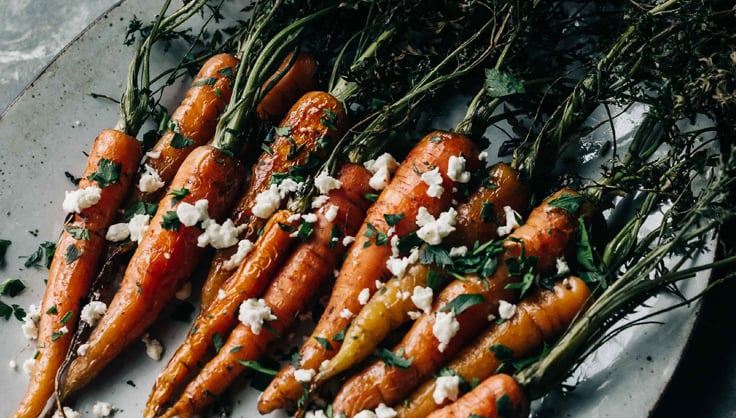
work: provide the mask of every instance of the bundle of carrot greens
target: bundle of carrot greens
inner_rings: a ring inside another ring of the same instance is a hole
[[[155,354],[162,354],[146,333],[178,293],[189,293],[203,270],[201,309],[185,338],[155,380],[143,416],[186,417],[228,405],[225,398],[242,396],[241,377],[269,377],[251,414],[283,410],[310,417],[527,417],[531,402],[557,389],[600,346],[659,312],[628,320],[659,292],[680,294],[677,285],[700,272],[735,264],[734,256],[691,264],[717,240],[719,227],[734,217],[736,76],[734,9],[726,1],[672,0],[629,3],[590,1],[307,1],[256,1],[248,7],[249,18],[223,31],[217,29],[222,2],[191,1],[167,16],[168,0],[152,25],[130,27],[138,42],[116,127],[96,140],[83,180],[63,203],[69,214],[52,266],[41,312],[38,363],[27,395],[14,417],[68,412],[68,403],[133,341],[148,340]],[[177,37],[190,45],[178,64],[152,80],[149,67],[158,41],[174,42]],[[184,71],[201,66],[179,108],[170,114],[158,105],[161,93]],[[581,142],[593,132],[605,139],[595,148],[600,166],[582,175]],[[458,93],[469,102],[465,115],[450,128],[440,118]],[[156,142],[146,149],[134,138],[149,115],[160,121]],[[635,130],[621,138],[622,115],[634,108],[644,109]],[[312,313],[303,342],[293,336],[297,317]],[[201,12],[205,27],[194,35],[181,25]],[[701,292],[664,310],[691,303]],[[497,161],[514,150],[510,163]],[[633,213],[619,214],[633,201]]]

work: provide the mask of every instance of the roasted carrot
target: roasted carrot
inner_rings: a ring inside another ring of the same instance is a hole
[[[486,326],[488,315],[499,315],[498,307],[501,301],[512,302],[518,297],[518,292],[508,286],[521,281],[522,277],[510,273],[512,263],[525,266],[536,258],[536,262],[531,266],[537,274],[549,274],[554,271],[557,259],[568,254],[575,235],[578,231],[578,213],[588,206],[578,203],[573,212],[555,203],[566,196],[578,196],[575,191],[564,189],[549,197],[532,211],[527,221],[503,241],[504,252],[495,273],[489,279],[482,279],[474,275],[451,283],[438,295],[434,302],[431,314],[422,314],[394,350],[394,354],[413,359],[407,368],[392,367],[378,360],[349,379],[336,395],[333,406],[336,413],[346,413],[349,417],[364,409],[373,409],[381,403],[392,405],[404,399],[415,387],[434,373]],[[444,308],[454,301],[470,297],[476,298],[474,303],[466,306],[463,311],[456,314],[454,310]],[[442,331],[454,327],[453,332],[440,337]]]
[[[526,418],[529,414],[529,403],[523,388],[519,385],[513,377],[506,374],[497,374],[483,381],[470,392],[451,404],[426,416],[428,418],[467,418],[473,416],[479,416],[487,418]]]
[[[502,362],[510,359],[489,352],[489,348],[497,347],[513,360],[517,360],[534,355],[541,350],[545,342],[551,343],[565,330],[591,299],[591,293],[586,283],[576,277],[569,277],[556,283],[552,290],[539,289],[519,303],[515,314],[512,318],[498,325],[492,326],[478,337],[473,343],[462,350],[445,368],[469,382],[481,381],[496,373]],[[399,417],[406,418],[414,417],[419,418],[425,417],[435,410],[449,403],[448,399],[438,404],[433,397],[436,386],[436,379],[430,379],[423,384],[406,400],[397,406],[396,410]]]
[[[180,223],[175,211],[183,203],[193,204],[202,199],[208,200],[208,217],[221,221],[231,206],[235,196],[230,190],[237,190],[244,176],[243,168],[237,159],[211,146],[201,146],[189,154],[171,183],[170,190],[188,189],[188,193],[182,199],[168,193],[160,203],[158,209],[124,273],[121,286],[98,325],[92,332],[87,343],[89,348],[85,354],[76,358],[70,365],[62,391],[65,396],[80,389],[102,370],[125,347],[143,334],[195,268],[204,251],[203,247],[198,246],[198,238],[204,231],[199,225],[186,226]]]
[[[267,91],[260,100],[256,110],[260,119],[267,121],[278,121],[301,96],[314,89],[317,63],[312,55],[304,51],[299,51],[296,57],[289,53],[274,74],[262,84],[262,90]]]
[[[390,331],[411,319],[410,312],[422,311],[415,302],[426,289],[428,277],[432,274],[443,275],[438,269],[426,265],[416,264],[406,270],[405,274],[387,282],[384,290],[374,295],[371,299],[359,312],[348,328],[345,340],[337,354],[322,368],[313,382],[314,386],[360,362],[373,352]],[[528,204],[530,192],[528,187],[516,171],[505,164],[501,163],[490,168],[488,175],[469,196],[467,201],[458,205],[456,230],[443,240],[443,245],[459,245],[483,242],[497,238],[497,220],[504,216],[504,206],[508,206],[519,212],[524,212]],[[414,296],[417,287],[421,287]],[[434,291],[442,290],[438,286]],[[431,307],[431,296],[429,302]]]
[[[191,151],[209,142],[213,137],[219,116],[223,111],[230,99],[235,71],[238,61],[232,54],[222,53],[214,56],[206,61],[194,79],[183,100],[171,116],[166,130],[149,152],[145,164],[149,167],[148,172],[159,176],[162,184],[169,184],[179,167]],[[165,191],[165,187],[156,188],[134,187],[129,198],[130,203],[138,201],[157,202]],[[134,183],[139,184],[141,175],[138,175]]]
[[[298,313],[306,308],[324,282],[333,278],[333,271],[339,264],[339,259],[346,249],[343,240],[343,236],[352,236],[359,228],[370,203],[364,195],[373,191],[368,185],[371,174],[361,165],[349,164],[343,167],[338,178],[343,187],[329,191],[329,201],[316,212],[317,216],[313,235],[305,242],[298,245],[290,257],[280,269],[263,297],[265,304],[276,318],[268,324],[276,332],[264,331],[255,334],[249,325],[238,324],[216,356],[202,369],[197,377],[189,384],[176,404],[165,413],[163,417],[187,417],[199,411],[213,400],[212,395],[219,396],[246,368],[242,362],[259,360],[271,342],[291,326]]]
[[[206,310],[202,310],[192,326],[192,330],[185,341],[174,354],[165,368],[160,374],[155,383],[147,405],[145,416],[154,416],[161,412],[161,407],[190,375],[204,358],[208,349],[212,348],[215,335],[225,336],[236,325],[238,308],[245,299],[259,297],[268,284],[270,277],[288,255],[295,238],[290,236],[295,223],[289,220],[290,211],[279,211],[270,218],[256,244],[254,249],[240,266],[225,283],[222,289],[221,297],[217,297]]]
[[[36,417],[41,414],[54,389],[54,377],[66,355],[80,311],[80,302],[87,295],[91,281],[95,275],[104,247],[106,229],[112,222],[134,176],[141,158],[141,145],[135,138],[116,130],[103,130],[93,142],[84,173],[79,183],[79,191],[99,187],[99,200],[92,205],[70,214],[58,242],[49,273],[46,289],[42,303],[38,337],[38,356],[31,375],[28,389],[13,417]]]
[[[348,120],[343,104],[329,93],[315,91],[303,95],[292,107],[281,123],[274,141],[253,166],[252,173],[247,190],[235,206],[232,218],[236,226],[247,225],[245,238],[253,238],[266,220],[254,215],[252,211],[258,195],[270,188],[273,174],[281,175],[303,171],[312,161],[313,156],[324,155],[323,147],[331,147],[342,135],[348,127]],[[232,272],[226,268],[226,261],[234,254],[235,249],[224,249],[216,252],[202,290],[202,306],[206,308],[216,296],[220,287]]]
[[[366,298],[376,291],[376,281],[384,281],[390,276],[385,262],[391,257],[392,249],[388,242],[389,226],[384,215],[396,215],[401,218],[393,227],[397,236],[401,238],[418,229],[416,221],[421,208],[436,217],[448,207],[455,196],[451,191],[456,183],[447,176],[449,157],[463,155],[467,160],[467,170],[474,170],[478,164],[478,150],[467,137],[454,133],[437,131],[425,136],[411,151],[398,168],[391,181],[371,207],[340,271],[325,311],[312,335],[300,349],[301,368],[317,370],[323,361],[332,357],[341,344],[333,338],[348,325],[350,319],[341,314],[345,309],[356,314],[362,306],[358,297],[362,292]],[[258,406],[259,411],[266,413],[275,409],[293,406],[303,393],[303,385],[294,378],[295,367],[287,365],[280,372],[261,396]],[[438,195],[433,188],[429,197],[430,186],[422,180],[422,174],[430,171],[436,174],[434,188],[442,187],[445,191]]]

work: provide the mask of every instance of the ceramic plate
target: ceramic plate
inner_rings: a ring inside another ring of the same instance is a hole
[[[2,297],[3,302],[27,308],[32,304],[39,304],[43,294],[47,269],[24,268],[25,258],[36,250],[42,241],[55,242],[63,224],[64,215],[61,205],[65,191],[74,188],[64,174],[80,175],[86,159],[85,154],[98,132],[114,125],[118,117],[118,105],[109,101],[93,98],[90,92],[119,98],[131,52],[122,42],[128,21],[135,15],[146,21],[156,14],[160,1],[128,0],[109,12],[69,45],[0,118],[0,213],[4,214],[0,237],[13,241],[6,256],[8,264],[0,273],[2,278],[20,278],[28,288],[15,298]],[[659,319],[665,324],[635,327],[608,344],[587,362],[581,375],[573,378],[580,383],[572,393],[552,394],[537,405],[538,416],[592,417],[643,417],[648,415],[673,373],[694,323],[697,306],[672,312]],[[116,416],[128,417],[140,416],[155,377],[184,337],[189,325],[169,320],[166,314],[149,332],[162,342],[166,350],[160,362],[146,356],[143,343],[133,344],[79,398],[75,408],[85,416],[91,416],[94,403],[99,400],[111,403],[116,409]],[[10,416],[24,392],[28,379],[22,370],[23,362],[34,355],[35,345],[24,338],[19,321],[0,321],[0,391],[4,398],[0,405],[0,416]],[[234,417],[257,417],[254,406],[258,393],[245,383],[235,394]],[[170,107],[180,99],[186,81],[181,81],[164,104]],[[687,294],[694,294],[706,285],[705,275],[682,289]],[[672,302],[669,296],[661,296],[649,302],[656,307]],[[449,110],[446,126],[452,126],[461,113]],[[172,65],[164,58],[157,58],[159,65]],[[635,113],[628,124],[632,127],[637,117]]]

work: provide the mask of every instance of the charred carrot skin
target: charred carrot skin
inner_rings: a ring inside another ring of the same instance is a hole
[[[77,357],[70,365],[62,391],[65,397],[83,387],[129,344],[140,337],[155,319],[195,268],[205,249],[197,246],[197,238],[204,231],[197,225],[188,227],[183,225],[165,227],[164,217],[171,217],[167,213],[175,210],[179,202],[174,200],[175,196],[168,193],[160,203],[157,211],[125,271],[120,288],[109,305],[107,311],[91,334],[88,341],[89,348],[85,355]],[[172,182],[171,189],[187,188],[190,192],[180,201],[192,204],[201,199],[207,199],[209,203],[208,213],[211,218],[221,221],[231,207],[235,197],[231,190],[237,190],[244,176],[243,169],[238,160],[210,146],[202,146],[190,153]]]
[[[553,194],[531,213],[526,223],[514,231],[504,242],[503,260],[491,278],[482,281],[476,276],[469,277],[464,281],[453,281],[435,299],[431,315],[424,314],[416,321],[400,343],[394,349],[394,353],[401,353],[406,358],[413,358],[411,365],[406,368],[390,367],[379,360],[346,381],[334,399],[333,408],[336,413],[346,413],[349,417],[364,409],[373,409],[381,403],[393,405],[402,400],[419,384],[428,378],[448,361],[472,338],[482,331],[487,322],[483,320],[491,314],[497,315],[500,300],[513,301],[517,298],[517,291],[506,287],[522,278],[510,275],[506,261],[510,258],[520,258],[523,250],[525,256],[537,257],[535,271],[541,274],[549,274],[554,271],[556,259],[565,256],[572,246],[568,245],[578,232],[578,214],[549,204],[563,195],[578,195],[574,191],[566,189]],[[441,352],[433,330],[437,312],[457,297],[470,294],[480,294],[486,302],[474,305],[456,316],[460,328]],[[584,204],[578,210],[584,210]]]
[[[411,151],[397,169],[394,177],[368,211],[365,221],[356,235],[356,240],[349,250],[333,289],[327,308],[311,336],[300,349],[301,368],[318,369],[323,361],[332,358],[340,347],[340,343],[333,340],[334,336],[346,327],[350,320],[341,315],[344,309],[357,314],[361,307],[357,297],[364,288],[371,294],[376,291],[376,281],[385,281],[390,275],[385,263],[391,255],[390,245],[376,245],[377,233],[388,234],[389,227],[383,215],[388,214],[402,214],[403,218],[393,226],[399,238],[417,230],[416,219],[420,207],[425,207],[433,216],[437,216],[448,207],[456,196],[451,191],[456,183],[447,176],[448,157],[462,155],[467,159],[467,170],[475,170],[478,165],[478,150],[471,140],[464,136],[456,133],[437,131],[425,136]],[[303,385],[294,378],[295,367],[286,365],[259,398],[258,409],[262,414],[281,408],[293,407],[303,392]],[[427,194],[429,186],[421,178],[421,174],[436,168],[442,177],[442,185],[445,191],[438,197],[432,197]],[[329,347],[318,341],[329,341]],[[368,233],[370,227],[376,233]]]
[[[104,246],[106,229],[112,222],[128,190],[141,158],[141,145],[135,138],[115,130],[103,130],[93,143],[84,173],[79,184],[79,189],[100,185],[87,177],[96,172],[103,158],[119,165],[119,178],[117,182],[101,188],[101,197],[97,203],[68,218],[57,245],[54,257],[50,268],[46,290],[42,303],[38,337],[38,357],[32,372],[28,389],[13,417],[36,417],[40,415],[53,392],[55,375],[66,355],[80,311],[80,303],[88,294],[90,284],[95,275]],[[86,230],[90,239],[78,239],[69,232],[75,229],[79,231]],[[72,245],[80,254],[76,259],[67,261],[66,253]],[[69,330],[61,335],[60,330],[64,325]]]
[[[269,145],[270,150],[263,153],[253,167],[248,187],[235,206],[232,218],[235,225],[248,224],[244,237],[252,239],[263,225],[265,220],[254,216],[252,211],[257,195],[270,187],[272,173],[288,173],[296,167],[305,165],[311,155],[324,156],[324,151],[320,145],[320,140],[324,138],[329,148],[344,134],[348,127],[348,121],[343,104],[329,93],[323,92],[309,92],[301,97],[292,107],[280,125],[279,131],[289,135],[276,135],[273,143]],[[216,252],[202,290],[202,306],[206,307],[216,296],[221,285],[232,273],[223,266],[233,253],[235,249],[223,249]]]
[[[199,363],[204,362],[207,351],[212,347],[215,335],[226,336],[236,324],[238,307],[246,299],[259,296],[266,287],[271,276],[288,254],[295,239],[290,236],[295,223],[288,220],[290,212],[281,210],[272,216],[264,229],[264,233],[257,241],[254,249],[224,285],[222,289],[222,296],[215,299],[208,309],[202,311],[192,326],[192,330],[183,344],[179,347],[157,379],[148,400],[144,416],[153,417],[160,413],[163,406],[197,368]]]
[[[462,350],[457,357],[447,364],[447,368],[469,382],[476,380],[481,381],[496,373],[502,362],[495,356],[489,353],[489,347],[502,346],[512,351],[513,359],[518,360],[538,353],[545,342],[551,342],[560,335],[579,313],[583,311],[591,299],[591,294],[587,285],[578,277],[569,277],[555,284],[552,290],[538,290],[518,304],[516,314],[509,320],[490,328],[484,332],[470,345]],[[441,404],[437,405],[432,397],[437,383],[435,379],[430,379],[417,389],[408,399],[397,406],[396,411],[401,418],[422,418],[451,402],[447,399]]]
[[[149,155],[156,156],[147,158],[145,163],[155,170],[166,184],[170,182],[189,153],[198,147],[209,142],[213,138],[218,118],[231,98],[233,77],[239,61],[232,55],[223,53],[214,56],[206,61],[193,81],[183,100],[171,116],[171,120],[175,123],[178,131],[167,129],[150,151]],[[134,186],[128,202],[142,201],[151,202],[159,201],[166,189],[163,188],[153,192],[143,192]],[[139,177],[135,181],[136,185]]]
[[[349,327],[343,344],[337,354],[315,379],[315,385],[347,369],[370,355],[391,330],[410,320],[409,312],[418,310],[413,301],[405,295],[411,294],[416,286],[426,286],[431,267],[424,265],[414,265],[409,268],[404,276],[393,279],[387,282],[384,290],[373,296],[366,306],[359,312]],[[504,216],[504,206],[509,206],[515,210],[523,213],[528,205],[530,194],[528,185],[521,178],[518,172],[506,164],[500,163],[490,168],[487,177],[470,195],[467,201],[458,205],[456,230],[445,239],[450,245],[471,245],[476,242],[484,242],[497,238],[497,220]],[[486,213],[488,205],[490,205],[490,215]],[[437,270],[435,274],[443,274]]]
[[[426,416],[428,418],[469,418],[472,414],[488,418],[524,418],[529,416],[529,401],[522,388],[513,377],[506,374],[497,374],[483,381],[470,392],[451,404]]]
[[[301,96],[314,89],[317,70],[317,63],[312,55],[304,51],[299,51],[295,59],[293,53],[289,53],[277,70],[270,78],[263,83],[262,89],[269,89],[260,101],[256,110],[260,119],[277,122]]]
[[[212,395],[221,395],[246,368],[238,361],[256,361],[265,353],[269,344],[290,327],[299,312],[304,310],[322,285],[333,277],[333,271],[339,264],[339,259],[346,249],[342,242],[342,236],[354,234],[360,226],[370,202],[365,198],[365,194],[373,191],[368,185],[371,175],[366,169],[359,165],[349,164],[344,166],[338,178],[344,187],[329,192],[329,202],[317,212],[318,220],[314,227],[314,235],[307,241],[298,245],[292,254],[274,278],[263,298],[277,319],[268,323],[275,332],[264,330],[259,334],[254,334],[248,325],[238,324],[216,356],[202,369],[197,377],[189,384],[176,404],[162,416],[166,417],[188,417],[200,411],[213,400]],[[332,204],[338,208],[336,216],[330,220],[326,215]],[[341,232],[337,235],[334,228]]]

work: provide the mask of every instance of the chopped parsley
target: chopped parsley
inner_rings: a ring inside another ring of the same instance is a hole
[[[104,188],[118,182],[119,181],[121,164],[104,158],[102,158],[95,173],[93,173],[87,177],[88,180],[92,180],[97,182],[100,188]]]
[[[449,302],[443,307],[440,310],[444,312],[453,311],[456,315],[460,314],[471,307],[485,302],[485,298],[480,294],[463,294],[459,295]]]
[[[394,226],[400,222],[404,217],[405,216],[402,212],[397,214],[384,214],[384,218],[389,226]]]
[[[193,87],[206,86],[214,86],[217,81],[217,77],[210,77],[208,78],[202,79],[195,81],[192,85]]]
[[[292,126],[285,126],[281,127],[276,127],[274,128],[274,132],[278,135],[283,137],[287,137],[291,135],[292,130]]]
[[[167,211],[165,215],[162,218],[162,228],[167,230],[176,231],[180,228],[181,224],[176,211]]]
[[[215,351],[215,353],[219,353],[219,352],[224,344],[223,338],[221,334],[216,332],[213,336],[213,344]]]
[[[496,222],[496,217],[494,205],[492,202],[483,202],[481,212],[481,218],[484,223]]]
[[[404,357],[404,350],[400,349],[398,353],[394,354],[392,351],[385,348],[382,348],[376,352],[377,357],[387,366],[391,367],[395,367],[403,369],[406,369],[410,367],[413,361],[413,357],[408,359]]]
[[[149,217],[154,215],[158,208],[158,204],[154,203],[148,203],[140,201],[137,201],[128,208],[125,213],[125,221],[129,222],[135,215],[140,214],[148,215]]]
[[[78,227],[66,226],[65,228],[68,233],[74,238],[78,240],[83,240],[87,241],[90,239],[89,230],[85,228]]]
[[[303,242],[307,242],[314,231],[314,228],[312,224],[307,222],[302,222],[297,232],[297,237]]]
[[[329,129],[335,131],[337,130],[336,123],[337,125],[338,119],[337,115],[329,109],[323,109],[323,113],[324,115],[321,119],[322,124]]]
[[[172,190],[169,194],[174,196],[172,199],[173,204],[177,203],[182,199],[189,194],[190,190],[184,187],[180,188],[182,189]]]
[[[6,262],[5,257],[7,250],[7,248],[13,243],[9,240],[0,239],[0,267],[2,267],[6,266]]]
[[[582,203],[584,199],[584,197],[580,195],[564,194],[564,192],[561,196],[549,202],[548,206],[561,208],[566,210],[573,215],[578,209]]]
[[[67,248],[65,254],[65,260],[66,264],[70,264],[78,259],[82,254],[82,250],[78,249],[74,244],[70,244]]]
[[[237,360],[237,363],[244,367],[249,368],[268,375],[275,376],[278,372],[275,370],[263,367],[256,361],[251,361]]]
[[[73,311],[69,311],[61,318],[60,323],[62,325],[64,325],[71,319],[73,315]]]
[[[40,244],[36,251],[29,256],[28,257],[24,264],[26,268],[30,267],[34,267],[38,268],[43,267],[49,268],[53,257],[56,246],[55,243],[46,241]]]
[[[319,337],[315,336],[314,339],[324,348],[329,351],[335,350],[334,349],[330,344],[328,339],[321,337]]]
[[[1,284],[0,285],[0,294],[5,296],[14,297],[24,290],[26,286],[24,284],[21,280],[17,279],[8,279]]]

